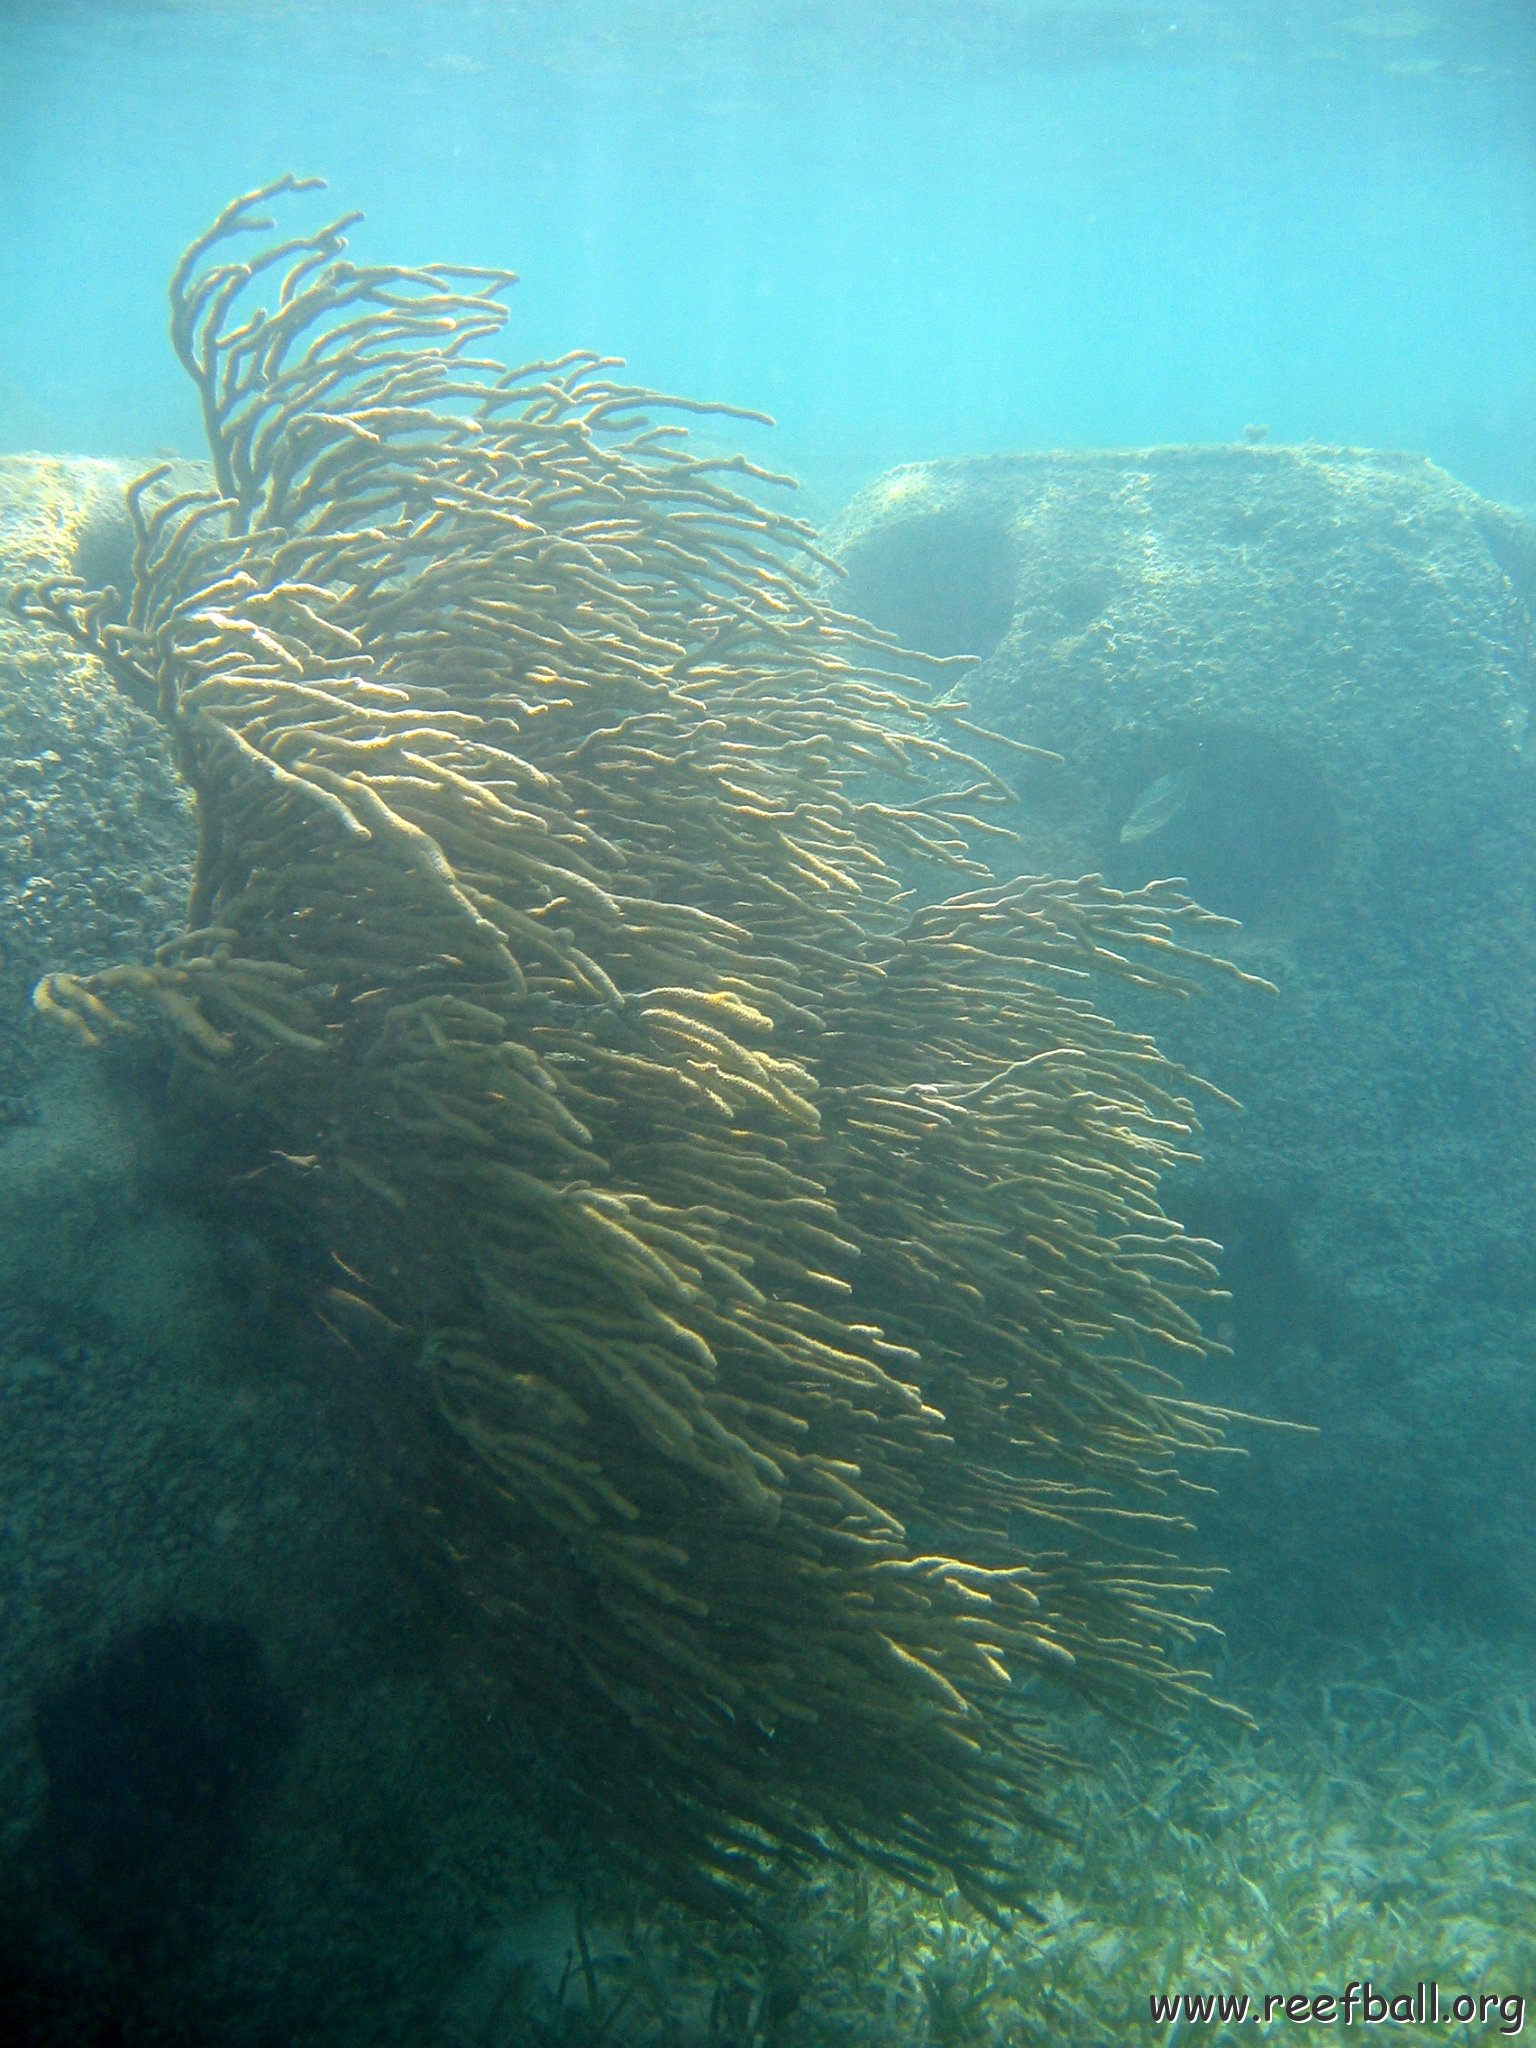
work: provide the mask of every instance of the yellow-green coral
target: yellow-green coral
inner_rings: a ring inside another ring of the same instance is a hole
[[[97,1037],[111,997],[137,993],[173,1028],[188,1080],[318,1166],[303,1196],[379,1320],[413,1335],[390,1397],[418,1433],[418,1485],[468,1602],[487,1619],[482,1658],[561,1725],[577,1789],[668,1876],[734,1887],[780,1855],[862,1852],[898,1875],[1005,1902],[1026,1882],[1014,1838],[1065,1759],[1020,1691],[1029,1674],[1128,1707],[1196,1692],[1189,1576],[1163,1555],[1177,1452],[1217,1441],[1221,1417],[1183,1401],[1166,1365],[1204,1347],[1195,1313],[1214,1268],[1157,1204],[1158,1177],[1192,1134],[1187,1078],[1091,1007],[1090,976],[1185,994],[1209,920],[1169,889],[993,878],[971,849],[979,810],[1007,793],[973,752],[963,710],[894,672],[890,649],[819,596],[809,529],[748,496],[752,465],[690,454],[671,415],[691,408],[616,381],[617,364],[584,353],[510,370],[475,352],[502,323],[503,272],[353,266],[341,223],[233,256],[292,178],[235,202],[185,256],[172,283],[172,341],[201,393],[216,486],[169,496],[158,472],[129,493],[138,539],[127,618],[65,581],[23,599],[98,650],[125,690],[160,709],[200,803],[202,838],[189,932],[148,966],[44,983],[38,1001]]]

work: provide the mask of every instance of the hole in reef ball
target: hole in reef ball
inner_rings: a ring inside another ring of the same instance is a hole
[[[1119,887],[1137,887],[1158,877],[1184,876],[1195,899],[1211,909],[1253,925],[1300,901],[1328,869],[1336,835],[1335,803],[1321,772],[1292,747],[1270,735],[1240,727],[1199,724],[1133,746],[1112,780],[1104,872]]]
[[[238,1843],[250,1792],[264,1781],[266,1769],[292,1738],[292,1720],[253,1635],[243,1626],[171,1616],[136,1628],[43,1694],[35,1704],[34,1730],[49,1782],[43,1832],[58,1899],[99,1939],[114,1949],[152,1938],[180,1913],[196,1907],[197,1895]]]
[[[92,592],[115,588],[119,599],[110,616],[125,619],[131,588],[135,536],[125,505],[102,505],[91,514],[76,543],[73,571]]]
[[[1103,614],[1116,594],[1116,583],[1110,575],[1090,573],[1061,582],[1046,594],[1052,609],[1068,633],[1081,632]]]
[[[937,656],[992,654],[1008,630],[1015,604],[1016,564],[1011,538],[1003,521],[985,514],[960,511],[933,511],[891,520],[850,544],[842,556],[849,580],[835,594],[835,602],[895,634],[903,646]]]

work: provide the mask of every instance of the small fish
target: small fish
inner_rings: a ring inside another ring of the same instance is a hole
[[[1185,809],[1194,779],[1190,770],[1168,772],[1157,778],[1139,793],[1120,829],[1119,838],[1122,844],[1135,843],[1151,837],[1165,829]]]

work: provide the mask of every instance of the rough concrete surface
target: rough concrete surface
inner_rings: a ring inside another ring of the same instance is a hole
[[[1529,1616],[1536,1405],[1528,1370],[1536,1319],[1536,1064],[1530,1055],[1536,979],[1536,541],[1530,527],[1420,458],[1343,449],[1244,446],[982,458],[905,466],[861,491],[829,536],[849,573],[841,599],[928,653],[980,657],[955,688],[985,725],[1064,755],[1059,769],[996,757],[1020,795],[1011,865],[1041,872],[1103,871],[1122,885],[1182,874],[1199,901],[1243,920],[1230,953],[1281,988],[1272,1001],[1229,993],[1145,1019],[1166,1046],[1241,1100],[1246,1114],[1207,1117],[1207,1170],[1171,1195],[1176,1209],[1226,1244],[1238,1372],[1213,1381],[1221,1397],[1317,1423],[1319,1443],[1258,1439],[1251,1470],[1225,1489],[1247,1524],[1236,1579],[1317,1623],[1346,1630],[1388,1605],[1427,1601],[1455,1612]]]

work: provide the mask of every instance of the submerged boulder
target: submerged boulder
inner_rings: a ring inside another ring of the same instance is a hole
[[[1316,1446],[1272,1459],[1261,1441],[1221,1512],[1251,1522],[1251,1543],[1221,1538],[1237,1569],[1227,1614],[1240,1634],[1283,1617],[1351,1630],[1373,1606],[1424,1604],[1509,1625],[1528,1612],[1533,1540],[1528,1474],[1536,1411],[1527,1365],[1536,1307],[1529,1192],[1536,1179],[1536,1069],[1530,1057],[1531,992],[1536,983],[1535,545],[1532,527],[1419,457],[1348,449],[1240,446],[1024,455],[911,464],[861,491],[829,536],[849,575],[839,598],[927,652],[977,658],[956,688],[978,723],[1065,756],[1063,768],[1012,760],[1020,870],[1102,873],[1122,887],[1177,874],[1204,905],[1242,920],[1232,957],[1281,985],[1278,1002],[1209,1000],[1157,1018],[1159,1041],[1242,1100],[1247,1116],[1210,1118],[1205,1167],[1174,1199],[1227,1246],[1228,1326],[1255,1405],[1324,1426]]]

